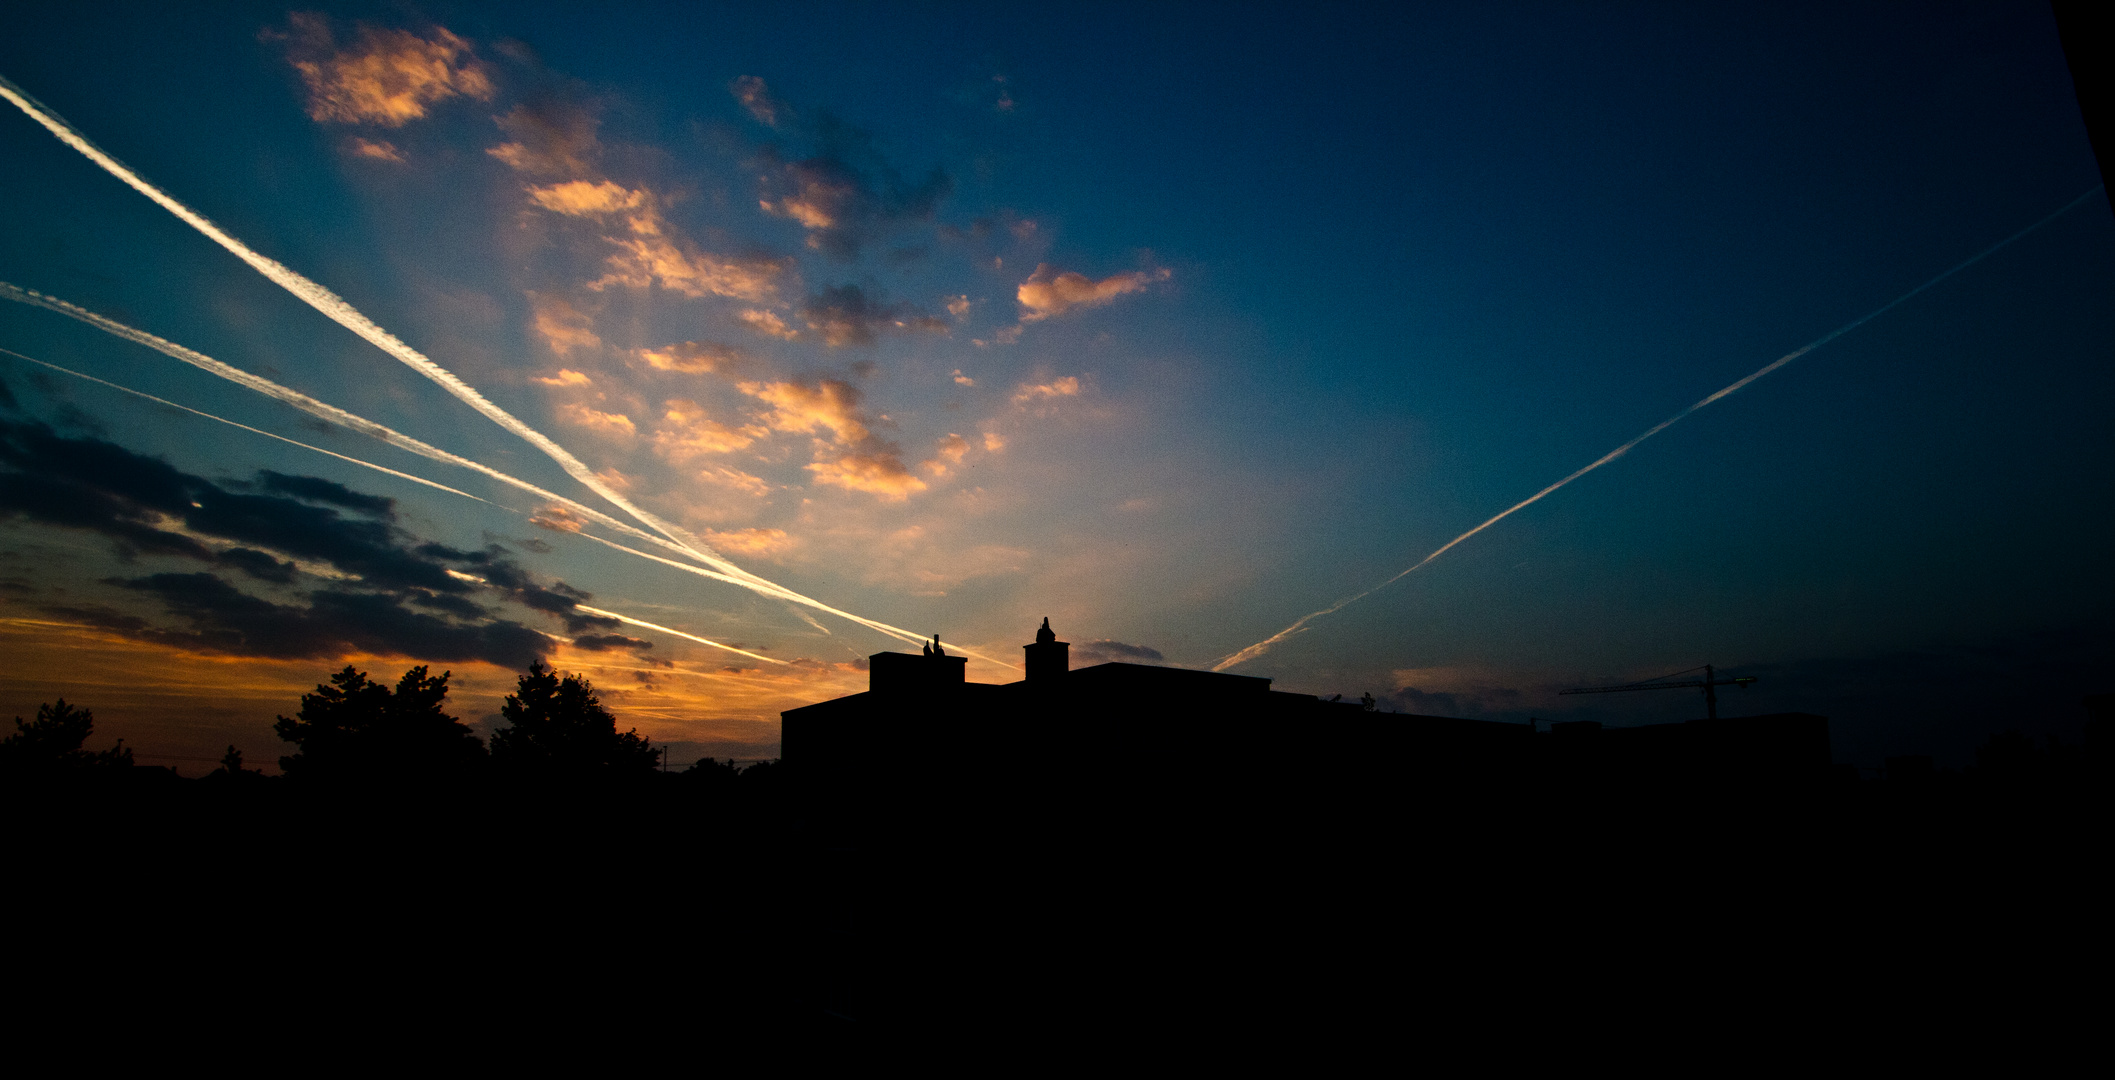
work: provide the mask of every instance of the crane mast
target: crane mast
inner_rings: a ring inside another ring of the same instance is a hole
[[[1713,666],[1708,664],[1703,667],[1705,674],[1703,679],[1671,680],[1656,680],[1608,686],[1572,688],[1558,691],[1560,695],[1622,692],[1680,688],[1702,688],[1707,708],[1707,718],[1717,720],[1717,703],[1716,688],[1720,686],[1736,686],[1744,688],[1758,680],[1753,677],[1717,678]]]

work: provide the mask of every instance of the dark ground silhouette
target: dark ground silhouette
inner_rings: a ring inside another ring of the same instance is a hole
[[[234,746],[209,776],[189,781],[95,744],[89,711],[55,702],[0,744],[0,799],[16,828],[8,860],[44,904],[95,917],[140,939],[229,928],[232,911],[267,920],[281,940],[272,965],[320,980],[431,978],[493,1000],[528,991],[571,1009],[619,998],[792,1043],[1016,1035],[1026,1047],[1057,1029],[1117,1033],[1192,1028],[1237,1041],[1260,1015],[1290,1031],[1394,1026],[1407,1010],[1524,994],[1589,994],[1653,966],[1706,962],[1689,983],[1791,962],[1848,987],[1956,976],[1969,964],[2060,965],[2088,916],[2105,835],[2108,698],[2095,699],[2084,745],[1999,735],[1963,771],[1905,769],[1890,780],[1828,769],[1688,775],[1596,766],[1594,732],[1539,735],[1560,759],[1478,758],[1480,728],[1432,729],[1405,749],[1451,753],[1454,766],[1365,752],[1293,765],[1224,739],[1238,719],[1215,715],[1121,758],[1086,752],[1076,731],[1111,717],[1046,716],[1002,758],[873,756],[820,787],[799,758],[741,768],[715,760],[664,773],[658,747],[620,727],[586,680],[536,665],[521,677],[489,748],[447,712],[448,677],[414,666],[391,687],[349,667],[328,677],[277,730],[293,749],[279,778],[248,769]],[[1390,719],[1345,701],[1328,705],[1356,723]]]

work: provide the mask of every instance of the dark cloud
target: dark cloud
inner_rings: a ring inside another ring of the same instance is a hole
[[[71,613],[133,637],[193,650],[279,659],[311,659],[356,651],[413,656],[437,662],[480,661],[520,668],[540,657],[549,640],[531,628],[502,619],[469,626],[406,609],[396,596],[324,589],[309,596],[307,605],[281,604],[250,596],[211,573],[161,573],[112,583],[158,598],[169,612],[190,626],[186,631],[156,628],[133,616],[74,608]]]
[[[294,581],[297,568],[293,562],[283,562],[265,553],[245,548],[233,548],[220,553],[217,561],[223,565],[240,571],[253,578],[279,584],[290,584]]]
[[[1074,646],[1071,654],[1075,663],[1080,666],[1109,662],[1159,664],[1164,661],[1163,653],[1150,647],[1129,644],[1108,639],[1099,639]]]
[[[775,147],[765,147],[762,204],[771,212],[796,221],[809,231],[809,246],[841,259],[854,259],[862,247],[904,225],[929,221],[954,188],[950,175],[937,167],[916,182],[907,181],[875,144],[872,134],[819,111],[812,122],[791,124],[794,115],[781,103],[770,101],[778,129],[794,129],[819,151],[799,160],[786,160]],[[760,79],[752,89],[762,90]]]
[[[574,638],[572,644],[577,648],[592,651],[620,650],[639,651],[653,648],[652,642],[619,634],[589,634]]]
[[[4,380],[0,380],[0,408],[9,411],[19,411],[19,403]]]
[[[269,657],[315,657],[351,649],[444,661],[480,659],[519,667],[548,646],[546,637],[523,624],[496,618],[472,598],[490,588],[512,601],[559,619],[572,635],[616,628],[616,621],[577,610],[591,595],[561,582],[540,582],[496,545],[472,552],[420,540],[391,523],[395,503],[326,480],[264,472],[252,490],[234,490],[100,439],[63,437],[42,424],[0,422],[0,515],[104,535],[128,559],[150,554],[185,558],[281,586],[298,584],[300,559],[330,566],[345,579],[286,603],[252,596],[212,572],[162,573],[105,582],[158,600],[186,629],[161,629],[136,616],[87,606],[49,610],[133,637],[190,649]]]
[[[394,499],[360,493],[333,482],[314,477],[292,476],[265,470],[258,473],[259,484],[264,490],[306,501],[324,503],[358,511],[383,519],[394,519]]]
[[[859,285],[844,285],[825,289],[802,303],[799,313],[810,329],[822,335],[826,344],[833,346],[873,344],[879,331],[889,329],[906,329],[946,334],[949,328],[945,321],[921,312],[905,303],[885,303],[867,294]]]

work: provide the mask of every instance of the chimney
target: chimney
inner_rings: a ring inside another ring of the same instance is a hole
[[[1036,635],[1036,643],[1024,646],[1027,681],[1034,683],[1050,683],[1062,677],[1069,669],[1069,643],[1057,640],[1046,616]]]

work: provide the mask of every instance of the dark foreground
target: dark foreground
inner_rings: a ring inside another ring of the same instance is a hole
[[[19,973],[25,982],[83,979],[179,999],[208,984],[326,1028],[368,1014],[445,1033],[467,1024],[523,1025],[555,1040],[619,1021],[638,1035],[706,1031],[802,1053],[832,1046],[956,1047],[993,1039],[1055,1057],[1130,1038],[1201,1040],[1222,1050],[1250,1039],[1425,1032],[1445,1014],[1484,1024],[1590,1013],[1609,1021],[1791,1009],[1799,1032],[1891,1030],[1893,1010],[1971,987],[1986,1009],[2034,999],[2055,1024],[2071,999],[2053,988],[2093,977],[2106,913],[2106,796],[2102,760],[2082,753],[1910,783],[1819,776],[1773,784],[1480,776],[1459,784],[1428,768],[1412,784],[1384,761],[1191,771],[1087,766],[981,776],[875,773],[853,791],[813,791],[789,765],[613,785],[498,783],[455,789],[306,784],[245,774],[186,781],[143,766],[6,789]]]

